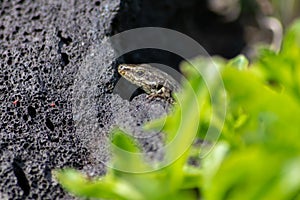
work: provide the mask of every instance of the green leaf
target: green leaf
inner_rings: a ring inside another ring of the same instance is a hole
[[[236,57],[228,62],[227,66],[233,67],[239,70],[246,70],[248,67],[249,62],[245,56],[244,55],[240,55]]]
[[[84,197],[96,198],[117,199],[142,199],[142,196],[133,188],[129,184],[124,181],[119,181],[121,180],[116,181],[107,177],[100,179],[91,180],[87,177],[83,176],[80,172],[72,169],[66,169],[60,170],[54,172],[56,179],[62,184],[64,188],[73,193],[79,196]]]
[[[122,131],[118,129],[112,132],[111,151],[113,155],[111,163],[112,163],[113,172],[115,173],[119,173],[119,171],[122,171],[134,173],[144,172],[153,170],[153,168],[145,162],[143,155],[138,147],[138,144],[128,135]]]

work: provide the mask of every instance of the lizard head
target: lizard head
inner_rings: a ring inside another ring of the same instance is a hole
[[[118,67],[118,71],[120,75],[132,83],[142,88],[146,93],[151,94],[157,94],[157,93],[162,91],[162,89],[165,89],[165,94],[166,92],[167,94],[166,89],[167,88],[169,92],[173,90],[175,86],[172,85],[171,81],[173,80],[171,76],[160,70],[155,68],[148,64],[120,64]]]
[[[123,77],[136,84],[138,84],[138,82],[145,80],[145,75],[147,72],[147,70],[145,70],[145,66],[138,65],[132,64],[121,64],[118,66],[118,70],[119,74],[123,76]]]

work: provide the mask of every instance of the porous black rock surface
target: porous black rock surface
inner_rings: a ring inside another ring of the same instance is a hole
[[[155,153],[163,146],[161,134],[147,134],[142,131],[142,124],[150,120],[165,114],[170,106],[162,100],[149,101],[144,94],[136,96],[130,101],[113,92],[116,83],[120,77],[116,71],[116,62],[144,62],[156,58],[163,63],[169,64],[170,57],[156,54],[138,54],[125,56],[121,58],[115,58],[114,48],[107,43],[102,43],[111,35],[130,28],[145,26],[161,26],[186,30],[185,26],[195,27],[187,31],[196,34],[200,27],[195,23],[198,19],[210,23],[200,17],[194,19],[193,16],[197,16],[197,10],[191,8],[200,1],[194,1],[187,2],[174,0],[156,1],[136,0],[101,0],[87,1],[81,0],[55,1],[38,0],[34,1],[26,0],[1,0],[0,5],[0,141],[0,199],[72,199],[76,198],[65,192],[53,177],[51,170],[66,167],[72,167],[92,175],[100,175],[105,173],[105,166],[103,162],[109,160],[107,149],[110,130],[117,126],[132,133],[141,144],[142,148],[151,159],[160,159],[161,155]],[[181,16],[187,16],[192,25],[184,24],[180,27],[175,23]],[[235,43],[237,48],[232,53],[238,52],[243,42]],[[240,26],[232,24],[240,32]],[[182,59],[175,59],[177,64]],[[237,41],[233,35],[232,39]]]
[[[52,170],[57,168],[68,167],[85,170],[89,172],[91,168],[99,174],[103,173],[105,169],[100,163],[94,164],[90,156],[91,147],[86,144],[82,137],[84,133],[79,136],[74,118],[73,105],[73,90],[78,89],[74,85],[79,70],[96,47],[102,54],[101,62],[91,64],[96,64],[100,75],[96,81],[92,76],[87,84],[91,84],[91,89],[96,83],[96,91],[91,90],[94,94],[88,94],[95,98],[83,103],[93,106],[96,98],[107,92],[108,85],[113,81],[113,73],[112,64],[114,60],[109,57],[113,51],[111,47],[99,47],[99,43],[110,31],[112,21],[121,3],[117,0],[95,1],[23,1],[8,1],[0,1],[0,102],[1,106],[0,125],[0,190],[1,198],[8,199],[74,199],[65,193],[52,176]],[[89,110],[78,111],[80,116],[87,115]]]

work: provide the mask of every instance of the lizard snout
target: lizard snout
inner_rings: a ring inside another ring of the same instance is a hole
[[[123,75],[127,72],[125,71],[128,71],[129,68],[125,65],[121,64],[118,66],[118,72],[122,75]]]

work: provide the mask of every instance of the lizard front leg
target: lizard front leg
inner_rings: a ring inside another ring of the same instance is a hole
[[[147,98],[151,100],[157,97],[164,99],[166,99],[169,103],[173,103],[174,102],[171,96],[171,91],[167,88],[163,86],[161,87],[160,88],[160,89],[155,91],[155,93],[148,94],[150,95]]]

